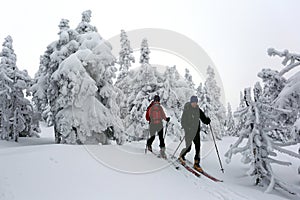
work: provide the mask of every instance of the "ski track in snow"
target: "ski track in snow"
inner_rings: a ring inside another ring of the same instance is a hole
[[[205,191],[218,199],[223,200],[251,200],[255,198],[247,197],[239,193],[233,191],[223,186],[224,183],[214,182],[208,178],[203,175],[202,174],[200,178],[194,176],[194,175],[187,171],[181,166],[180,165],[180,170],[178,170],[173,167],[171,167],[175,170],[185,175],[184,176],[194,183],[197,187],[204,191]]]
[[[113,169],[117,171],[123,172],[119,169],[114,168],[105,162],[108,158],[106,158],[106,154],[104,153],[108,148],[112,155],[117,154],[121,155],[123,153],[128,154],[134,156],[130,159],[134,160],[137,156],[138,157],[142,156],[142,161],[146,159],[145,163],[149,163],[154,168],[156,167],[151,160],[154,157],[156,163],[163,164],[163,166],[156,170],[150,170],[144,173],[149,173],[167,168],[171,168],[175,170],[178,175],[182,174],[186,178],[198,188],[205,192],[210,194],[213,199],[224,200],[251,200],[255,198],[247,197],[244,195],[237,192],[233,191],[227,187],[224,186],[224,183],[218,183],[214,182],[203,175],[199,178],[190,173],[180,166],[180,170],[175,169],[173,165],[162,159],[156,158],[154,154],[149,153],[145,155],[144,150],[143,144],[139,143],[133,143],[121,148],[117,146],[100,146],[94,145],[90,146],[90,145],[85,146],[85,148],[91,156],[95,159],[101,164],[105,166]],[[119,156],[122,157],[129,158],[127,154],[127,156]],[[96,151],[96,155],[92,153]],[[133,161],[136,162],[140,161]],[[162,163],[165,162],[165,164]]]

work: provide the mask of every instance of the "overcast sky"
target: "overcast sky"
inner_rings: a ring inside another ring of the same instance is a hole
[[[92,24],[96,26],[101,36],[107,39],[120,33],[120,29],[130,30],[141,28],[159,28],[168,29],[183,34],[198,43],[207,53],[213,61],[220,74],[225,90],[226,100],[237,106],[239,99],[239,93],[243,88],[253,86],[255,82],[259,80],[256,75],[263,67],[267,67],[279,70],[281,68],[280,59],[269,57],[266,52],[267,48],[272,47],[280,50],[288,49],[292,52],[300,52],[300,1],[294,0],[193,0],[151,0],[146,1],[136,0],[117,1],[113,0],[102,1],[98,0],[51,0],[47,1],[35,0],[11,0],[7,1],[1,0],[0,5],[1,9],[0,16],[0,43],[8,35],[12,36],[14,41],[13,45],[18,59],[17,64],[19,68],[28,70],[32,77],[39,67],[39,57],[45,50],[47,45],[58,38],[58,25],[61,18],[69,19],[72,29],[81,21],[81,12],[88,9],[92,10]]]

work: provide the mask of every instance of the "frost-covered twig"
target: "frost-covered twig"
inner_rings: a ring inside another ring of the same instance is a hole
[[[289,166],[293,163],[282,161],[276,160],[271,158],[267,158],[267,160],[271,163],[273,163],[281,165]]]
[[[286,66],[286,67],[279,72],[280,77],[281,76],[288,72],[297,66],[300,65],[300,56],[299,54],[291,53],[290,54],[288,50],[285,50],[282,52],[279,51],[274,49],[275,48],[269,48],[268,51],[268,55],[271,56],[276,56],[276,55],[280,57],[284,57],[283,61],[282,62],[283,65]]]
[[[298,154],[294,152],[284,149],[278,146],[274,145],[274,149],[275,149],[280,152],[283,153],[287,154],[293,157],[298,158],[300,159],[300,154]]]

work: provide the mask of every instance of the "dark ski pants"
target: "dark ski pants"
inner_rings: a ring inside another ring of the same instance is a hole
[[[200,146],[201,148],[200,139],[200,128],[199,126],[196,134],[194,138],[190,138],[186,135],[191,133],[185,132],[186,138],[185,136],[186,148],[182,149],[181,154],[180,152],[180,157],[181,157],[185,158],[186,154],[191,151],[192,142],[194,143],[195,147],[195,158],[194,156],[195,161],[199,161],[200,163]]]
[[[150,137],[147,141],[147,146],[151,146],[155,138],[155,133],[158,132],[159,139],[160,141],[160,145],[159,145],[161,148],[166,146],[165,145],[163,135],[163,128],[162,128],[159,130],[151,129],[150,127]]]

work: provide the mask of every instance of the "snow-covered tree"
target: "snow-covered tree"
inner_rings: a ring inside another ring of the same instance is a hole
[[[300,115],[299,109],[300,111],[300,72],[298,71],[285,81],[286,80],[282,77],[296,67],[300,65],[300,54],[290,53],[287,49],[282,52],[276,50],[272,48],[268,49],[268,54],[271,56],[276,56],[283,57],[282,63],[284,67],[278,74],[279,78],[276,78],[282,82],[279,88],[280,90],[276,94],[278,95],[274,101],[274,105],[279,108],[283,108],[293,111],[289,114],[281,115],[280,121],[286,126],[290,126],[290,130],[285,132],[279,136],[283,135],[289,139],[294,139],[294,142],[299,142],[299,136],[298,138],[293,135],[293,130],[296,122]],[[299,135],[296,131],[294,134]]]
[[[286,79],[284,77],[280,76],[278,71],[270,69],[262,69],[262,71],[258,73],[258,78],[259,76],[262,80],[264,85],[262,94],[265,102],[271,104],[278,96],[284,87],[286,83]]]
[[[200,83],[196,90],[196,94],[198,97],[200,102],[203,98],[203,85],[204,84]]]
[[[121,49],[119,53],[119,59],[118,63],[120,66],[120,72],[116,81],[115,86],[120,89],[122,93],[119,94],[119,96],[124,96],[122,99],[120,106],[121,110],[121,118],[123,118],[128,114],[127,111],[127,98],[125,97],[128,97],[131,91],[130,86],[128,83],[128,72],[132,62],[134,63],[135,59],[133,55],[132,56],[133,51],[130,45],[130,42],[126,33],[124,30],[121,30],[120,41],[121,45]]]
[[[235,136],[237,136],[235,132],[235,121],[234,121],[231,107],[230,103],[228,103],[227,110],[227,114],[225,122],[226,131],[226,135]]]
[[[175,66],[171,67],[166,67],[165,73],[160,73],[156,66],[145,64],[140,67],[129,71],[128,79],[127,80],[129,85],[131,85],[132,91],[128,98],[128,115],[125,119],[126,129],[130,140],[138,140],[146,138],[148,133],[149,125],[145,118],[146,110],[155,95],[158,94],[161,98],[160,102],[164,109],[166,114],[171,117],[168,129],[168,135],[174,135],[176,140],[182,137],[181,121],[181,117],[184,105],[194,93],[194,91],[179,74]]]
[[[41,114],[41,119],[46,122],[47,126],[53,126],[53,119],[54,121],[53,117],[53,113],[51,112],[51,108],[48,104],[45,109]]]
[[[58,91],[57,87],[50,81],[52,75],[58,68],[61,63],[69,56],[73,53],[77,51],[79,47],[78,38],[78,33],[68,26],[69,20],[65,19],[61,19],[59,26],[59,40],[55,41],[48,45],[47,49],[44,54],[40,58],[40,64],[39,69],[34,78],[34,83],[31,88],[33,95],[32,101],[33,101],[37,109],[41,113],[46,112],[50,105],[50,112],[55,116],[57,112],[54,105],[56,99],[58,95],[57,91]],[[55,119],[52,117],[47,118],[50,124],[52,124],[51,119]]]
[[[185,72],[185,79],[188,84],[189,84],[190,88],[194,89],[195,85],[193,81],[192,76],[190,73],[190,72],[186,67]]]
[[[34,135],[32,127],[33,108],[32,107],[29,100],[26,99],[24,95],[25,90],[28,95],[30,94],[27,90],[31,83],[31,79],[28,74],[26,70],[22,71],[17,68],[16,63],[16,55],[14,52],[12,44],[13,40],[12,40],[11,36],[7,36],[3,44],[3,48],[0,54],[1,59],[0,66],[1,80],[0,78],[1,100],[1,138],[8,140],[11,138],[18,142],[18,136],[30,136]]]
[[[295,157],[300,158],[300,155],[294,152],[289,151],[281,147],[281,144],[276,143],[268,134],[272,130],[280,128],[277,118],[279,113],[288,112],[287,110],[279,109],[264,103],[261,99],[262,93],[262,88],[258,82],[255,86],[253,91],[254,95],[254,101],[251,97],[251,92],[250,88],[245,89],[245,101],[247,106],[235,112],[236,117],[246,116],[246,122],[239,134],[238,140],[233,144],[225,155],[228,163],[231,161],[232,155],[239,153],[243,155],[242,162],[250,165],[249,175],[255,178],[255,181],[257,185],[267,186],[266,192],[270,192],[274,188],[280,188],[293,194],[293,192],[289,186],[278,178],[272,169],[272,164],[286,165],[287,166],[292,164],[288,162],[282,161],[276,159],[277,154],[276,152],[284,153]],[[246,139],[246,143],[242,142]]]
[[[60,24],[59,40],[54,42],[49,45],[45,54],[41,58],[41,64],[35,79],[35,83],[32,88],[36,101],[46,109],[48,104],[54,120],[54,127],[56,138],[56,142],[79,143],[95,142],[108,143],[109,138],[116,139],[119,144],[124,141],[123,134],[123,126],[120,117],[120,110],[119,106],[120,98],[118,95],[118,89],[114,87],[112,79],[116,77],[115,73],[117,70],[114,65],[116,61],[111,52],[112,46],[98,34],[96,28],[89,24],[91,15],[91,11],[85,11],[82,15],[82,21],[75,30],[69,28],[67,20],[62,20]]]
[[[156,70],[156,68],[149,64],[144,63],[139,68],[129,71],[129,76],[130,78],[128,83],[130,86],[132,91],[128,97],[127,102],[128,110],[128,114],[125,118],[126,133],[128,134],[129,140],[138,140],[146,138],[148,133],[148,123],[145,118],[145,114],[146,110],[153,98],[163,86],[163,79],[164,81],[163,75]]]
[[[148,42],[146,38],[145,37],[142,41],[141,46],[140,53],[141,51],[140,59],[140,63],[143,64],[149,64],[149,59],[150,59],[149,55],[151,51],[150,50],[148,44]]]
[[[225,134],[225,130],[224,128],[226,112],[224,105],[222,104],[220,100],[221,96],[221,91],[215,79],[215,74],[213,69],[209,66],[207,69],[207,78],[202,89],[202,93],[200,97],[199,96],[200,101],[199,104],[201,109],[210,117],[211,121],[211,126],[218,139],[222,138],[220,137]],[[207,137],[209,131],[207,126],[202,126],[201,130],[202,132],[201,136],[203,138]]]
[[[82,13],[82,20],[77,27],[76,30],[79,34],[82,34],[90,32],[97,32],[97,28],[94,26],[93,26],[90,24],[91,20],[92,13],[91,10],[87,10]]]
[[[86,52],[79,51],[72,55],[62,62],[59,68],[51,77],[52,81],[56,84],[59,89],[59,95],[56,101],[55,105],[59,111],[55,114],[56,130],[61,136],[62,142],[73,143],[77,143],[98,142],[107,143],[107,138],[103,133],[108,130],[106,129],[121,121],[116,121],[110,110],[106,107],[96,98],[97,89],[96,82],[91,77],[86,70],[81,59],[87,56],[91,53],[83,49]],[[86,55],[83,53],[89,53]],[[115,127],[116,129],[120,127]]]
[[[132,56],[133,51],[130,45],[130,42],[126,33],[124,30],[121,30],[120,41],[121,45],[121,49],[119,53],[119,59],[118,64],[119,62],[121,74],[125,75],[127,74],[129,69],[131,66],[131,62],[135,63],[135,59],[133,55]]]
[[[194,90],[190,88],[190,87],[177,71],[176,66],[171,67],[167,67],[163,75],[164,78],[163,85],[158,92],[161,97],[161,102],[162,106],[166,109],[166,113],[171,117],[171,120],[168,129],[168,133],[174,135],[178,138],[182,137],[181,121],[181,117],[183,109],[184,104],[189,101],[191,96],[194,95]]]
[[[235,124],[234,136],[240,136],[238,135],[243,128],[246,122],[246,116],[244,115],[240,116],[233,116],[235,121],[236,126]],[[246,104],[245,99],[243,93],[244,92],[240,92],[240,102],[238,107],[237,110],[241,110],[246,107]]]
[[[113,78],[116,78],[116,73],[117,69],[114,65],[116,61],[115,57],[111,53],[112,48],[109,42],[105,41],[97,32],[92,32],[81,35],[79,41],[81,45],[78,53],[83,64],[87,72],[96,83],[97,89],[96,97],[109,111],[104,110],[101,112],[105,113],[109,112],[107,116],[112,115],[109,119],[111,125],[107,127],[107,130],[105,130],[105,134],[114,138],[117,139],[118,143],[122,143],[124,139],[123,136],[124,127],[123,126],[120,117],[120,104],[123,96],[118,95],[122,92],[117,88],[113,86]]]

